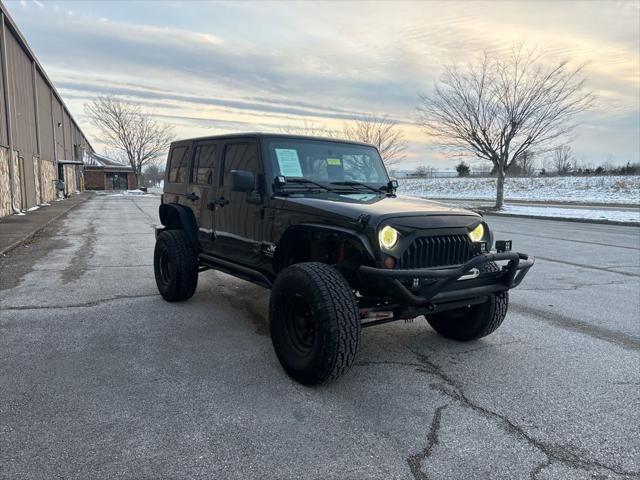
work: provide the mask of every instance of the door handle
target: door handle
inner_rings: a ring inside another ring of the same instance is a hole
[[[228,204],[229,204],[229,200],[226,199],[222,196],[221,196],[214,202],[215,204],[221,206],[219,207],[223,207]]]
[[[197,201],[200,197],[194,192],[189,193],[191,194],[186,195],[186,199],[187,198],[193,202]]]

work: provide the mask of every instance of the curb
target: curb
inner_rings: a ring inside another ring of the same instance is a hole
[[[480,213],[484,216],[495,216],[508,217],[532,219],[546,220],[570,222],[578,223],[599,224],[608,225],[627,226],[640,227],[640,223],[636,222],[621,221],[601,219],[592,219],[561,217],[544,216],[524,215],[504,213],[499,213],[491,211],[477,209],[476,211]]]
[[[22,245],[30,240],[37,234],[44,229],[49,226],[56,221],[70,212],[70,211],[83,204],[89,199],[93,197],[93,195],[88,195],[83,199],[76,203],[67,209],[36,228],[30,232],[25,236],[9,245],[0,251],[0,257],[5,255],[14,249]]]
[[[620,207],[631,207],[640,208],[640,204],[611,203],[591,202],[569,201],[543,200],[524,200],[512,199],[505,199],[505,203],[512,204],[533,204],[548,205],[552,206],[556,205],[570,207],[568,206],[585,207],[609,207],[613,208]],[[419,198],[442,202],[450,201],[461,202],[495,202],[495,198],[457,198],[435,197],[420,196]]]

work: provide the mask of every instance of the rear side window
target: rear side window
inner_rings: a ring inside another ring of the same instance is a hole
[[[187,180],[189,171],[188,164],[189,163],[188,146],[180,146],[174,148],[171,152],[169,164],[170,165],[168,181],[174,183],[185,183]]]
[[[201,144],[196,147],[193,166],[191,181],[196,184],[213,184],[213,180],[215,172],[215,167],[217,148],[217,144],[212,143],[208,144]]]

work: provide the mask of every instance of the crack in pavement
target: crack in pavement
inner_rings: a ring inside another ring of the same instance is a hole
[[[517,303],[511,303],[509,307],[511,311],[527,315],[543,321],[553,326],[560,328],[564,330],[589,336],[596,339],[609,342],[627,350],[636,351],[640,351],[640,339],[624,333],[584,322],[558,313],[554,313]]]
[[[150,225],[155,228],[155,227],[158,223],[158,221],[153,217],[142,209],[134,199],[132,197],[131,201],[138,210],[151,221]]]
[[[455,352],[451,352],[452,355],[461,355],[491,348],[499,347],[512,344],[519,343],[523,343],[522,339],[509,341],[500,343],[492,343],[469,349],[462,351]]]
[[[594,270],[608,272],[606,273],[616,274],[633,277],[640,277],[640,274],[633,273],[629,272],[623,272],[614,270],[610,270],[610,268],[618,268],[616,267],[600,267],[592,265],[566,261],[554,259],[548,257],[536,256],[536,259],[550,262],[554,263],[558,263],[581,268]]]
[[[0,308],[0,311],[9,311],[32,310],[41,310],[73,308],[84,308],[97,306],[101,304],[122,299],[129,299],[144,298],[160,296],[159,292],[154,294],[128,295],[118,295],[111,297],[82,303],[62,305],[26,305]]]
[[[547,457],[546,461],[536,466],[529,474],[529,479],[534,480],[541,471],[555,463],[559,463],[574,469],[589,471],[600,469],[623,477],[630,478],[638,477],[640,472],[621,470],[602,463],[596,460],[582,458],[577,454],[562,446],[546,443],[535,438],[526,432],[523,427],[518,426],[507,417],[475,403],[464,394],[463,389],[455,380],[442,371],[442,367],[434,363],[425,355],[418,352],[414,352],[422,365],[417,371],[434,376],[441,381],[430,385],[434,389],[457,402],[462,406],[480,414],[488,419],[496,421],[505,432],[516,437],[525,442]],[[419,471],[422,476],[414,474],[415,480],[423,480],[427,478],[420,468]],[[428,438],[427,448],[433,444],[433,437],[431,434]],[[411,468],[411,461],[415,463],[414,456],[407,457],[407,462]],[[432,452],[432,446],[427,452]],[[434,426],[432,421],[432,430]],[[425,459],[429,457],[425,455]]]
[[[421,368],[422,364],[408,362],[394,361],[358,361],[354,364],[357,366],[381,365],[390,365],[406,367],[410,367]]]
[[[436,408],[427,437],[427,443],[421,452],[418,453],[407,458],[407,462],[412,474],[416,480],[428,480],[428,476],[422,471],[422,465],[424,461],[430,457],[434,449],[439,443],[439,432],[441,425],[441,419],[443,410],[447,408],[450,404],[445,404]]]
[[[153,267],[153,264],[136,264],[134,265],[130,264],[128,265],[95,265],[86,267],[84,271],[88,271],[102,269],[107,269],[130,268],[134,268]],[[67,267],[62,268],[36,268],[32,270],[38,272],[57,272],[64,271]]]
[[[591,287],[611,286],[616,285],[624,285],[630,282],[627,280],[614,281],[616,280],[608,282],[602,283],[588,283],[573,285],[565,287],[552,287],[544,288],[540,287],[528,288],[519,288],[518,291],[543,291],[547,292],[552,291],[575,291],[582,288]]]

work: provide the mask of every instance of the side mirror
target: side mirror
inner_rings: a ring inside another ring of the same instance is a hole
[[[254,190],[255,182],[255,176],[253,172],[241,170],[231,170],[231,187],[232,191],[237,192],[249,192]]]

